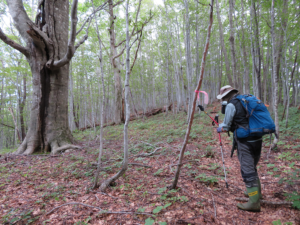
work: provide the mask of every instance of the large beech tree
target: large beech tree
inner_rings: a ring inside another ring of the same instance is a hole
[[[78,1],[74,0],[72,5],[71,14],[71,30],[69,35],[69,0],[41,0],[38,4],[38,11],[34,22],[30,20],[24,8],[23,0],[7,0],[7,7],[16,27],[25,43],[25,46],[15,42],[6,36],[0,27],[0,39],[26,56],[32,72],[33,90],[31,112],[29,126],[26,137],[16,152],[18,154],[31,154],[37,150],[51,151],[53,154],[59,151],[71,148],[77,148],[71,144],[73,139],[68,124],[68,87],[69,63],[76,50],[87,38],[87,34],[75,45],[77,19],[77,9]],[[77,34],[83,29],[81,27]]]

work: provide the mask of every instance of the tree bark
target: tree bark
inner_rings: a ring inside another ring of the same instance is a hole
[[[25,130],[24,113],[24,109],[26,102],[26,78],[27,74],[23,75],[23,90],[20,90],[21,88],[18,89],[18,93],[19,97],[18,102],[19,100],[19,115],[21,131],[21,140],[24,141],[26,134]]]
[[[219,9],[219,5],[218,0],[216,0],[216,7],[217,17],[219,25],[219,30],[221,46],[224,57],[226,71],[226,75],[228,79],[229,84],[232,86],[234,86],[231,75],[230,70],[229,59],[228,61],[227,51],[225,47],[224,38],[223,34],[224,34],[223,30],[223,26],[221,20],[220,12]]]
[[[271,11],[271,32],[272,44],[272,48],[273,68],[273,72],[272,70],[273,75],[272,77],[274,86],[273,87],[273,97],[274,95],[273,102],[274,106],[273,104],[275,118],[276,134],[276,139],[275,137],[274,142],[273,146],[275,147],[277,144],[279,137],[279,128],[278,109],[278,80],[277,61],[277,57],[279,57],[279,53],[277,56],[276,51],[276,47],[275,42],[276,44],[275,25],[275,18],[274,1],[276,0],[272,0]]]
[[[69,1],[42,0],[39,4],[39,11],[34,24],[29,18],[24,9],[22,0],[11,0],[7,2],[9,11],[20,34],[26,43],[26,48],[12,41],[0,30],[0,38],[6,43],[19,51],[25,55],[31,69],[33,79],[33,98],[30,116],[30,122],[26,137],[16,152],[18,154],[30,154],[39,149],[45,149],[45,151],[50,151],[54,154],[65,145],[72,143],[73,139],[68,124],[68,76],[69,67],[68,63],[74,54],[76,48],[75,44],[77,17],[77,0],[73,1],[71,13],[71,31],[69,40],[68,42],[69,19]]]
[[[109,6],[109,13],[110,25],[109,29],[110,37],[110,59],[114,74],[114,78],[115,96],[115,101],[114,103],[115,107],[114,116],[114,120],[115,124],[119,124],[122,122],[124,122],[124,118],[122,116],[122,90],[121,77],[120,75],[121,71],[119,63],[119,60],[115,57],[118,55],[117,52],[116,42],[115,27],[114,25],[116,17],[113,10],[114,6],[113,4],[113,0],[108,0]]]
[[[229,40],[230,42],[231,54],[232,72],[233,78],[233,82],[235,86],[235,88],[239,89],[240,88],[238,84],[239,83],[238,80],[236,57],[235,44],[235,31],[233,21],[233,13],[234,5],[233,0],[229,0],[229,12],[230,36]]]
[[[243,22],[241,22],[241,27],[242,37],[240,37],[239,33],[237,33],[240,40],[240,46],[242,58],[241,61],[242,59],[244,69],[243,78],[243,91],[245,94],[249,94],[250,93],[249,76],[249,67],[247,51],[246,52],[245,34]],[[244,13],[244,9],[243,0],[241,0],[241,5],[242,17],[245,21],[246,19]],[[237,20],[235,19],[236,20],[236,24],[237,24]]]
[[[197,97],[197,93],[195,91],[194,96],[193,103],[190,117],[189,118],[188,126],[182,148],[181,149],[177,168],[175,174],[174,180],[171,186],[170,185],[170,189],[175,189],[177,185],[179,177],[181,166],[182,168],[182,162],[189,137],[190,132],[193,121],[194,114],[196,106]],[[200,76],[196,90],[199,91],[201,87],[204,73],[206,58],[209,46],[212,25],[213,23],[213,1],[215,0],[211,0],[210,9],[209,25],[208,26],[206,42],[203,52],[201,67],[201,72]]]
[[[254,62],[254,67],[256,76],[256,86],[257,84],[256,91],[257,89],[256,93],[258,98],[262,99],[262,94],[261,75],[261,57],[260,50],[259,37],[258,18],[256,10],[255,2],[252,0],[251,1],[251,5],[252,11],[251,15],[252,19],[251,25],[252,23],[252,29],[254,33],[253,49],[254,59],[253,64]]]

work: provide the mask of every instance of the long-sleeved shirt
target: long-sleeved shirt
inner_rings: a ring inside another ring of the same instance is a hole
[[[232,124],[233,118],[235,116],[236,110],[235,106],[231,103],[230,103],[228,104],[227,105],[225,111],[225,115],[223,123],[219,124],[220,125],[218,126],[223,128],[223,130],[229,131]]]

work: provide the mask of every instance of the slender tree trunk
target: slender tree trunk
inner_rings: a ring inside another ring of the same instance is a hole
[[[226,75],[228,79],[229,84],[232,86],[234,86],[234,83],[233,83],[230,71],[230,67],[228,58],[226,49],[225,47],[224,38],[223,34],[224,34],[223,30],[223,26],[221,20],[220,12],[219,9],[219,5],[218,0],[216,0],[216,9],[217,17],[219,25],[220,42],[221,42],[222,51],[224,55],[225,66],[226,70]]]
[[[195,91],[194,95],[193,104],[191,114],[190,118],[189,116],[189,121],[183,145],[181,149],[179,158],[174,180],[171,186],[170,185],[170,189],[175,189],[177,185],[179,177],[180,170],[182,166],[182,162],[184,155],[190,132],[193,121],[194,114],[196,106],[197,97],[197,93]],[[207,53],[208,51],[210,38],[211,30],[213,22],[213,1],[215,0],[211,0],[210,9],[209,25],[208,28],[206,42],[203,54],[201,66],[201,73],[196,90],[199,91],[201,87],[204,73],[206,58]]]
[[[104,117],[105,103],[105,99],[106,95],[105,94],[104,75],[103,64],[102,49],[102,45],[100,37],[100,35],[98,27],[97,18],[95,21],[96,25],[96,29],[99,45],[99,58],[100,68],[102,87],[102,102],[100,102],[101,107],[100,122],[100,139],[99,152],[97,166],[97,170],[95,174],[95,178],[94,182],[93,189],[98,187],[98,179],[101,168],[101,160],[103,153],[103,133]],[[93,10],[95,11],[95,9],[93,1],[92,2],[93,6]]]
[[[243,22],[241,22],[241,27],[242,37],[240,37],[239,32],[237,32],[239,40],[241,52],[242,57],[242,61],[244,69],[243,74],[243,92],[248,94],[250,93],[249,76],[249,66],[247,53],[245,45],[245,38]],[[244,20],[246,19],[244,13],[243,0],[241,0],[241,3],[242,17]],[[237,23],[237,19],[235,18],[236,23],[236,27],[238,27]]]
[[[287,108],[286,119],[285,126],[287,129],[288,125],[289,112],[290,102],[290,95],[289,93],[291,88],[291,84],[293,84],[294,80],[294,74],[297,62],[298,52],[299,49],[296,50],[296,51],[294,63],[293,68],[291,73],[291,77],[290,81],[288,81],[289,86],[288,84],[287,97]],[[296,41],[296,47],[297,45],[298,41],[297,43]]]
[[[130,90],[129,84],[130,72],[131,72],[130,65],[130,48],[129,43],[130,39],[129,34],[129,18],[128,14],[129,0],[127,0],[126,3],[126,68],[125,89],[125,99],[126,113],[126,117],[124,127],[124,157],[121,170],[116,174],[108,179],[102,183],[100,187],[101,191],[105,191],[109,184],[113,182],[123,175],[126,171],[128,167],[128,127],[130,116],[129,92]]]
[[[252,29],[254,33],[253,50],[254,55],[254,59],[253,64],[254,62],[254,67],[255,71],[253,73],[255,72],[256,76],[256,86],[257,84],[256,90],[257,98],[258,96],[261,100],[262,98],[262,94],[261,75],[261,57],[260,50],[259,37],[258,18],[256,10],[255,3],[253,0],[251,0],[252,5],[251,8],[251,16],[252,14],[251,19]]]
[[[110,59],[114,74],[115,94],[115,99],[114,106],[115,104],[114,116],[114,120],[115,124],[119,124],[123,121],[124,123],[124,118],[122,118],[122,90],[121,77],[120,75],[121,71],[118,59],[114,58],[117,56],[116,42],[115,29],[115,17],[113,9],[114,5],[113,4],[113,0],[108,0],[109,6],[109,16],[110,22],[109,26],[110,40]]]
[[[268,47],[266,55],[265,63],[263,63],[264,67],[263,65],[263,91],[264,89],[263,102],[266,103],[267,101],[267,83],[269,72],[267,71],[269,71],[270,55],[270,49],[268,44]],[[263,54],[263,47],[262,49],[262,56]]]
[[[185,8],[186,12],[185,16],[186,26],[186,33],[185,37],[186,49],[186,71],[188,83],[188,105],[188,109],[187,120],[189,120],[190,114],[191,116],[192,104],[192,89],[191,91],[192,85],[192,63],[191,58],[190,39],[190,31],[189,12],[189,7],[188,0],[184,0]]]
[[[24,109],[26,102],[26,95],[27,97],[26,88],[26,75],[27,74],[23,75],[23,88],[22,92],[19,88],[19,115],[21,131],[21,140],[24,141],[26,135],[24,117]]]
[[[273,91],[274,100],[273,98],[275,120],[276,132],[276,137],[274,140],[274,146],[276,146],[279,138],[279,128],[278,109],[278,77],[277,64],[276,62],[278,61],[277,57],[279,57],[279,53],[277,56],[276,51],[276,46],[275,23],[275,18],[274,1],[276,0],[272,0],[271,11],[271,32],[272,44],[272,48],[273,68],[273,80],[274,84],[273,88],[274,92]]]
[[[238,89],[240,88],[238,84],[238,80],[237,67],[236,59],[235,42],[235,31],[233,21],[233,13],[234,5],[233,0],[229,0],[229,12],[230,36],[229,40],[230,42],[231,54],[232,72],[233,78],[233,82],[236,88]]]

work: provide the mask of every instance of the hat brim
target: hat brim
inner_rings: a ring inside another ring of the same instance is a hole
[[[232,89],[227,91],[221,95],[219,95],[218,94],[217,99],[221,99],[231,92],[232,91],[238,91],[236,89]]]

